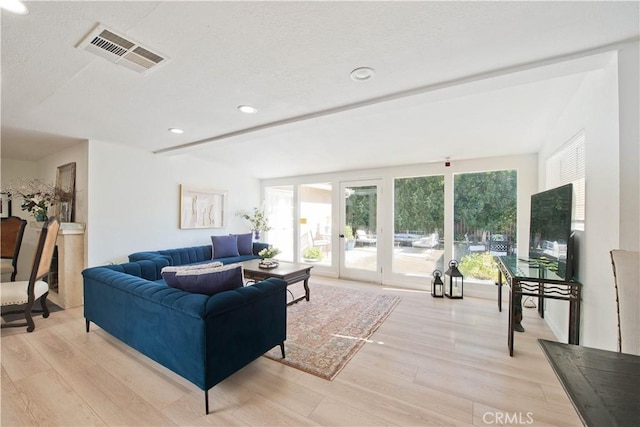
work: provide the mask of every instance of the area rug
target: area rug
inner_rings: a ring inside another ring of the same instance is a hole
[[[370,292],[311,283],[310,301],[303,300],[288,307],[287,330],[287,339],[285,343],[286,358],[282,359],[279,347],[270,350],[265,356],[284,364],[331,381],[344,367],[389,315],[402,298],[395,296],[381,295]]]

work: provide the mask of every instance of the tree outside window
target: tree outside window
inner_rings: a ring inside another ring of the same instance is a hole
[[[454,257],[460,262],[459,268],[465,277],[493,281],[497,280],[497,268],[494,261],[494,256],[515,254],[517,241],[517,172],[512,170],[458,174],[454,175]]]

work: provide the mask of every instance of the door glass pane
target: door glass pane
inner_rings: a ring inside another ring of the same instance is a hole
[[[377,271],[377,185],[351,186],[345,187],[345,226],[343,243],[345,251],[344,262],[344,267],[373,271]]]
[[[517,199],[517,172],[512,170],[459,174],[454,175],[454,258],[459,261],[459,269],[466,278],[497,281],[497,268],[493,259],[494,256],[516,254],[517,243],[516,239]]]
[[[300,246],[300,259],[304,262],[316,263],[327,266],[331,266],[331,233],[332,211],[332,187],[331,183],[312,184],[300,185],[299,189],[300,199],[300,222],[299,226]]]
[[[269,224],[272,228],[268,233],[268,237],[267,242],[277,248],[282,252],[277,255],[277,259],[285,261],[293,261],[293,255],[294,231],[293,227],[294,219],[294,197],[293,186],[289,185],[287,186],[274,186],[265,188],[265,211],[269,220]]]
[[[394,180],[394,231],[393,272],[408,275],[429,276],[436,268],[443,272],[444,258],[444,251],[442,242],[444,241],[444,175],[406,178],[399,178]]]

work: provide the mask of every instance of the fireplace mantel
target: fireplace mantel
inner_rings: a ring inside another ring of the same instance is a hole
[[[57,250],[57,255],[52,262],[52,270],[48,281],[50,288],[48,299],[64,309],[79,306],[83,304],[83,286],[81,273],[85,266],[85,241],[84,237],[86,226],[84,223],[75,223],[63,222],[60,227],[56,244]],[[41,229],[44,223],[42,222],[31,222],[30,226]],[[55,285],[57,282],[57,289],[52,289]]]

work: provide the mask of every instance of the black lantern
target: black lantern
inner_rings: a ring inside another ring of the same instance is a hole
[[[449,269],[445,273],[445,294],[448,298],[455,299],[463,299],[463,284],[464,280],[463,276],[457,268],[458,264],[458,260],[451,260],[449,263]]]
[[[441,278],[442,274],[441,270],[434,270],[432,274],[433,278],[431,284],[431,294],[433,297],[442,298],[444,295],[444,284]]]

